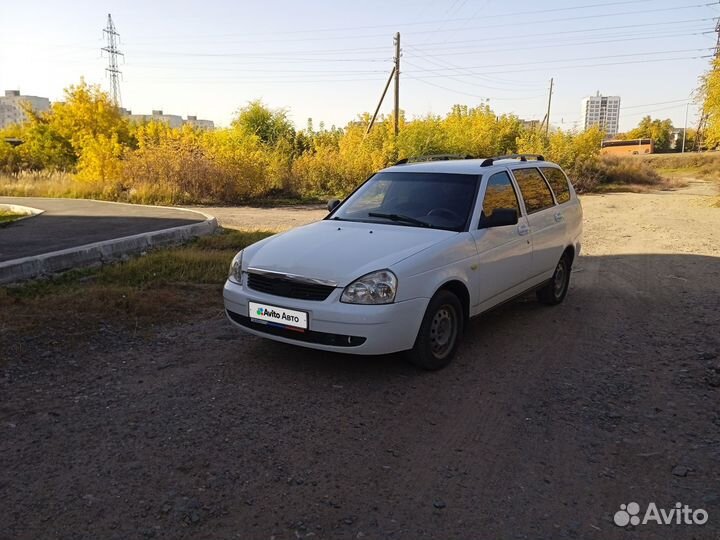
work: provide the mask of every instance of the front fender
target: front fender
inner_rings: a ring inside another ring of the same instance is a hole
[[[477,250],[472,236],[468,233],[461,233],[450,242],[444,242],[408,258],[389,268],[398,276],[398,288],[396,301],[404,301],[419,298],[431,298],[438,289],[450,281],[458,281],[464,284],[472,299],[471,275],[473,266],[476,262]]]

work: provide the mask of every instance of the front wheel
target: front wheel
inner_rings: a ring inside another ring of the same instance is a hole
[[[548,305],[557,305],[563,301],[568,291],[571,271],[571,262],[569,254],[565,253],[561,258],[550,281],[536,292],[537,299],[542,303]]]
[[[436,293],[430,301],[422,322],[414,347],[406,353],[409,361],[420,368],[428,370],[438,370],[449,364],[456,351],[462,333],[463,317],[462,306],[458,298],[452,293],[442,289]]]

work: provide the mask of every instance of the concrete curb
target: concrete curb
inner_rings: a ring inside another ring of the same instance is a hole
[[[212,234],[218,227],[216,218],[205,213],[193,211],[205,217],[206,221],[93,243],[48,253],[11,260],[0,263],[0,285],[49,275],[80,267],[96,266],[120,259],[126,255],[140,253],[149,249],[181,243],[196,237]]]
[[[13,220],[10,223],[16,222],[36,216],[41,214],[45,212],[45,210],[35,208],[31,207],[13,204],[0,203],[0,209],[4,209],[12,213],[23,214],[23,216]]]

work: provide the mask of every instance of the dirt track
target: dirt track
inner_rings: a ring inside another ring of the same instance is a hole
[[[220,310],[189,325],[169,326],[163,337],[150,343],[124,336],[92,342],[80,353],[12,359],[0,373],[0,538],[404,538],[544,538],[718,538],[720,526],[720,208],[710,208],[710,185],[697,184],[676,193],[593,196],[585,198],[586,232],[583,256],[576,263],[568,301],[555,308],[542,307],[529,297],[473,321],[457,361],[439,373],[419,373],[394,356],[370,359],[312,352],[241,335],[224,320]],[[635,530],[620,529],[611,521],[620,504],[633,501],[669,509],[678,501],[709,512],[707,525],[641,525]]]

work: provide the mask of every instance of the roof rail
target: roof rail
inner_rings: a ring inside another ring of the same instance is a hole
[[[493,165],[495,161],[507,159],[515,159],[524,162],[529,160],[526,158],[532,158],[536,161],[545,161],[544,156],[539,154],[510,154],[508,155],[504,155],[488,158],[487,158],[481,163],[481,167],[485,167]]]
[[[401,159],[394,163],[394,165],[399,165],[411,163],[438,161],[452,160],[475,159],[474,156],[468,155],[444,154],[437,154],[435,155],[430,155],[414,157],[405,158]]]

